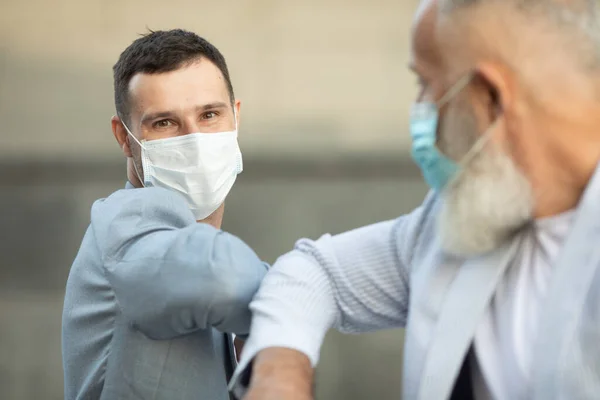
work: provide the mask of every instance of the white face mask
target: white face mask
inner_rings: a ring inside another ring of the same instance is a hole
[[[159,187],[180,193],[186,199],[191,210],[197,220],[203,220],[216,211],[223,202],[231,189],[238,175],[243,169],[242,158],[237,139],[237,118],[235,131],[212,133],[195,133],[169,138],[148,141],[144,140],[140,142],[131,132],[127,126],[123,123],[130,136],[141,146],[142,163],[144,174],[144,187]]]

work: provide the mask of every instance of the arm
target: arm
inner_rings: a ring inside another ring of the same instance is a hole
[[[206,224],[196,223],[186,204],[179,196],[162,189],[139,189],[132,194],[127,191],[94,207],[92,220],[103,221],[94,224],[99,245],[102,249],[106,275],[114,291],[121,310],[130,323],[149,337],[156,339],[167,339],[183,335],[212,326],[220,330],[244,335],[248,333],[250,320],[248,305],[266,272],[266,266],[247,245],[237,238]]]
[[[302,364],[308,360],[311,368],[317,365],[321,343],[327,330],[332,327],[346,333],[357,333],[404,326],[407,318],[409,294],[409,274],[408,269],[423,220],[423,208],[397,220],[377,224],[332,237],[327,235],[315,242],[306,240],[299,241],[295,250],[279,259],[268,274],[252,304],[253,318],[250,337],[246,344],[242,360],[231,383],[232,391],[241,398],[250,384],[252,389],[247,395],[255,397],[257,389],[278,386],[274,383],[283,381],[293,386],[298,393],[305,393],[312,385],[312,374],[302,373]],[[288,348],[285,366],[274,353]],[[282,399],[296,399],[279,393]]]
[[[295,350],[280,348],[269,348],[259,352],[254,363],[254,369],[252,376],[251,389],[244,398],[244,400],[310,400],[313,398],[312,389],[312,384],[314,377],[314,370],[308,357]]]

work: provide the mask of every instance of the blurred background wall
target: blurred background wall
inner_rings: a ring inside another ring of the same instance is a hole
[[[407,69],[410,23],[418,0],[302,0],[172,1],[139,0],[0,0],[0,400],[61,399],[63,395],[60,350],[60,324],[64,283],[88,222],[91,203],[125,185],[124,161],[111,133],[109,121],[114,112],[111,68],[123,48],[148,28],[155,30],[179,27],[197,32],[218,46],[228,60],[237,96],[242,102],[240,141],[245,158],[245,170],[228,199],[224,229],[237,234],[269,262],[290,249],[297,238],[339,232],[401,215],[419,204],[426,190],[419,173],[408,158],[407,115],[416,87]],[[402,331],[391,331],[361,336],[343,336],[332,332],[327,338],[318,372],[317,399],[399,399],[402,362]]]

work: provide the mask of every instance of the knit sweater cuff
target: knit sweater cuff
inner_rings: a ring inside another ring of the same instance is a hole
[[[292,349],[305,354],[314,368],[318,364],[320,348],[326,333],[334,325],[336,312],[335,300],[328,276],[314,260],[299,252],[292,252],[280,259],[268,274],[250,307],[253,312],[253,317],[250,336],[244,347],[241,360],[230,383],[230,388],[239,399],[246,393],[251,375],[251,364],[256,355],[264,349],[276,347]],[[279,269],[278,264],[285,267]]]

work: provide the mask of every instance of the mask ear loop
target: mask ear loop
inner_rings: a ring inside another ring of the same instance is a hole
[[[436,103],[436,105],[439,109],[444,106],[452,99],[457,95],[470,83],[474,76],[474,72],[470,72],[457,81]]]
[[[462,158],[458,163],[459,171],[464,170],[466,167],[484,147],[490,140],[492,135],[494,126],[497,123],[494,121],[487,131],[482,135]],[[457,81],[440,99],[436,104],[438,110],[445,105],[465,88],[474,77],[474,73],[472,72],[467,74]],[[461,174],[457,173],[445,187],[450,187],[455,184]]]
[[[459,167],[459,170],[464,170],[483,149],[487,143],[491,140],[497,120],[492,123],[479,139],[477,140],[469,150],[458,163]],[[461,174],[459,173],[448,183],[448,187],[452,186],[458,179]]]
[[[127,126],[123,121],[121,117],[121,122],[124,127],[128,133],[140,147],[144,150],[145,150],[145,146],[136,138]],[[145,185],[144,181],[139,173],[135,160],[133,160],[134,169],[138,179],[144,188],[146,186]]]
[[[238,127],[239,129],[237,117],[237,112],[235,108],[235,104],[234,103],[233,110],[235,127],[236,141],[238,140],[239,136]],[[239,167],[238,165],[239,170],[238,174],[242,172],[243,170],[243,163],[242,159],[241,150],[239,150],[239,143],[238,146],[238,153]]]
[[[458,164],[459,166],[459,171],[462,171],[468,166],[490,140],[492,136],[494,125],[495,127],[495,121],[488,129],[476,142]],[[458,180],[462,174],[460,172],[453,177],[453,178],[447,185],[448,188],[452,187]]]

